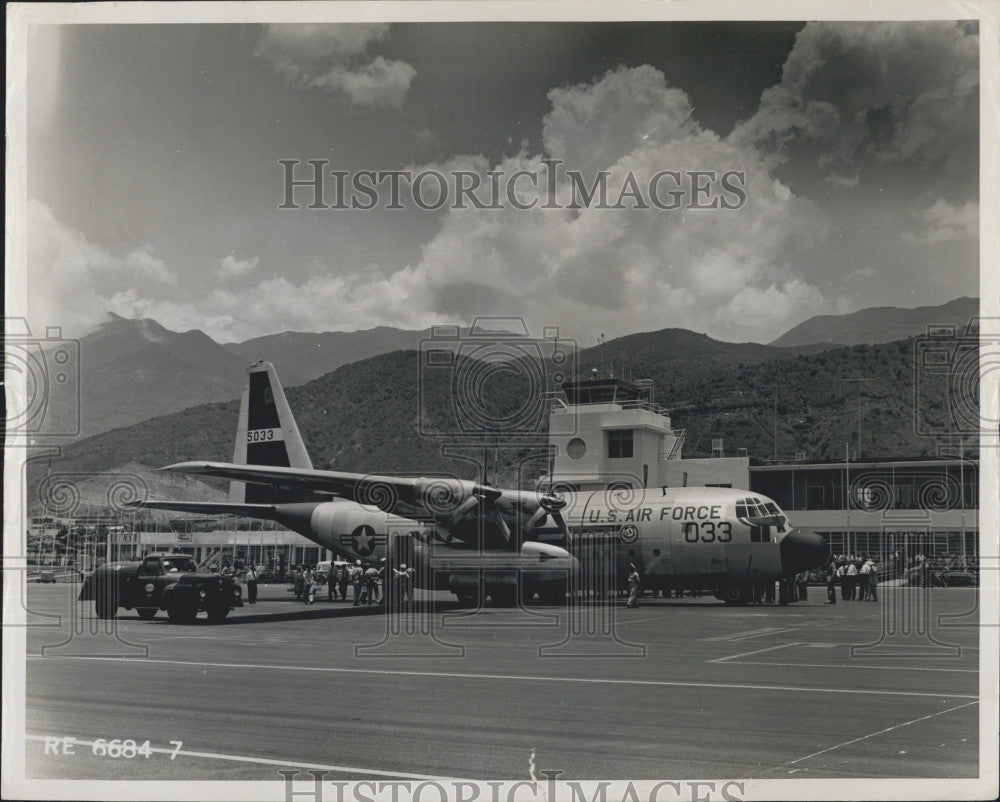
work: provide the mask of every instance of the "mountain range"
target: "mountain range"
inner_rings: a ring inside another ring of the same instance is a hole
[[[979,298],[961,297],[941,305],[910,308],[888,307],[875,307],[863,309],[849,314],[815,316],[794,327],[769,344],[775,346],[798,346],[826,342],[842,345],[877,344],[925,334],[929,326],[950,325],[965,327],[973,317],[979,316]]]
[[[44,432],[76,432],[75,416],[79,413],[79,434],[61,439],[62,443],[116,429],[208,402],[231,400],[241,394],[247,365],[261,359],[273,362],[286,387],[306,383],[348,364],[395,351],[416,348],[431,332],[383,327],[353,332],[287,332],[221,345],[202,331],[172,332],[152,319],[127,319],[111,314],[106,323],[80,340],[79,392],[58,394],[49,406]],[[629,335],[578,352],[576,366],[580,370],[652,378],[660,397],[672,401],[688,379],[719,369],[771,359],[785,359],[851,344],[891,341],[920,334],[931,324],[964,325],[978,310],[978,299],[960,298],[940,306],[911,309],[885,308],[864,310],[846,315],[815,317],[799,325],[769,344],[723,342],[681,328]]]

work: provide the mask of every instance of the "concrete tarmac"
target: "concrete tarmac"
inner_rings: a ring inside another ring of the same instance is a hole
[[[419,596],[413,610],[393,614],[320,598],[310,607],[295,601],[283,586],[264,586],[258,605],[237,610],[222,624],[171,625],[163,613],[147,622],[122,609],[111,628],[94,618],[93,604],[74,602],[74,585],[29,585],[26,674],[26,769],[28,777],[96,779],[279,779],[279,769],[327,768],[329,779],[452,777],[481,779],[528,779],[532,754],[537,771],[560,771],[562,779],[728,777],[734,778],[969,777],[978,775],[978,627],[974,589],[881,588],[879,601],[824,604],[825,592],[812,587],[809,602],[733,608],[711,598],[645,599],[637,609],[593,606],[461,609],[443,594]],[[114,758],[93,753],[96,739],[149,741],[149,757]],[[55,754],[54,738],[76,738],[75,755]]]

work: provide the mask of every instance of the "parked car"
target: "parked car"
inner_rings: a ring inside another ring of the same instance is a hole
[[[105,563],[85,580],[79,596],[79,601],[94,600],[97,618],[107,619],[114,618],[119,607],[137,610],[139,616],[145,620],[152,619],[160,609],[166,610],[171,623],[188,623],[194,620],[198,612],[205,611],[211,621],[222,621],[233,608],[243,606],[241,586],[231,577],[200,571],[194,560],[187,553],[151,553],[138,562]]]

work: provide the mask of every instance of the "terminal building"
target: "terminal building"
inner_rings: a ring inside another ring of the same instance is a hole
[[[604,379],[565,383],[561,398],[554,398],[549,420],[550,444],[555,447],[552,486],[585,490],[602,489],[615,482],[649,493],[662,493],[663,487],[710,486],[744,489],[770,497],[787,513],[793,525],[816,532],[827,540],[832,554],[877,555],[883,558],[894,553],[978,557],[978,460],[949,459],[763,463],[746,455],[724,457],[722,441],[713,441],[713,457],[683,459],[684,430],[673,430],[668,412],[651,402],[651,383]]]

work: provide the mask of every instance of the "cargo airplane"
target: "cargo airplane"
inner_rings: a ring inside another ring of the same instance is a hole
[[[691,487],[651,491],[647,490],[580,493],[571,504],[557,493],[494,488],[488,484],[449,477],[417,478],[362,474],[314,469],[272,364],[262,361],[250,368],[248,386],[243,393],[233,463],[194,461],[167,466],[164,470],[231,480],[229,502],[143,501],[136,506],[189,513],[233,515],[277,521],[343,558],[374,563],[386,557],[391,567],[404,562],[415,568],[416,587],[452,591],[464,604],[478,604],[489,595],[495,605],[511,605],[538,595],[543,602],[563,601],[568,587],[600,591],[619,585],[629,562],[639,567],[646,588],[690,587],[710,590],[729,604],[746,603],[755,583],[778,579],[821,564],[828,551],[824,540],[813,533],[792,528],[776,503],[756,493],[721,488]]]

